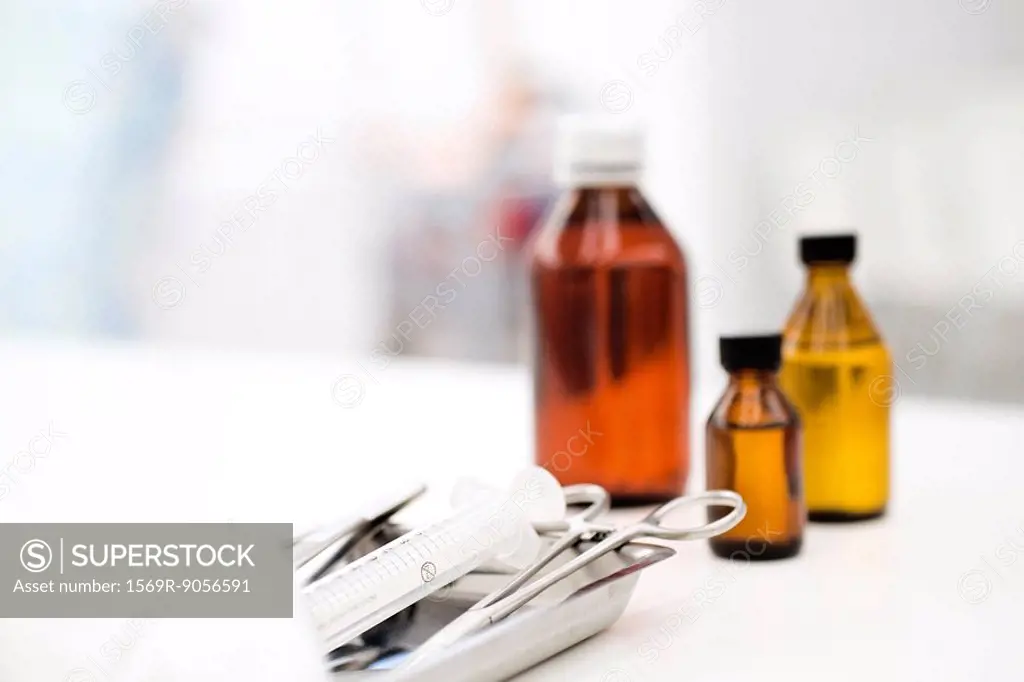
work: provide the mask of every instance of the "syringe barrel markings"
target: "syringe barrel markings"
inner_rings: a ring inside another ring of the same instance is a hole
[[[512,523],[502,523],[501,513],[505,505],[487,504],[473,507],[424,529],[412,532],[357,560],[341,571],[318,582],[305,591],[311,600],[313,616],[319,627],[329,629],[339,622],[367,617],[388,604],[394,596],[423,592],[423,596],[441,587],[491,558],[500,543],[517,540],[519,533],[530,531],[519,526],[527,520],[523,514],[513,514]]]

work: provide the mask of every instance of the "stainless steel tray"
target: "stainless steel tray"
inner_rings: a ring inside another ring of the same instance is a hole
[[[432,659],[421,663],[409,671],[386,669],[389,664],[397,665],[402,657],[394,656],[376,663],[384,669],[333,672],[331,678],[338,681],[408,682],[494,682],[507,679],[606,629],[618,619],[628,604],[642,569],[673,556],[675,550],[655,545],[631,543],[618,551],[605,556],[556,585],[518,612],[477,635],[468,638]],[[411,651],[485,595],[502,586],[511,578],[507,574],[471,573],[419,603],[402,617],[406,620],[398,627],[392,626],[387,648],[395,647]],[[392,527],[369,546],[365,544],[353,553],[353,559],[402,530]],[[589,546],[585,544],[578,549],[566,552],[546,570],[551,570],[571,559],[573,551],[583,551]]]

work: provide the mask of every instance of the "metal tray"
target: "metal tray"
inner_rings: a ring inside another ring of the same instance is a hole
[[[408,671],[387,669],[390,660],[397,666],[402,658],[396,657],[378,662],[383,669],[332,672],[330,678],[339,682],[409,682],[494,682],[507,679],[608,628],[623,613],[634,590],[641,570],[674,555],[674,550],[656,545],[630,543],[617,552],[606,555],[553,587],[515,614]],[[509,575],[477,572],[469,574],[422,601],[401,617],[405,620],[400,627],[392,627],[393,636],[387,644],[411,651],[481,598],[509,581]],[[392,527],[353,550],[352,560],[401,533],[401,529]],[[576,549],[566,552],[546,570],[551,570],[571,559],[573,552],[583,551],[589,546],[585,544]]]

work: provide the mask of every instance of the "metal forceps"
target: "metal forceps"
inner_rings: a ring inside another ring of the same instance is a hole
[[[607,533],[606,537],[559,568],[515,591],[509,592],[508,586],[501,591],[507,595],[493,600],[489,594],[486,605],[478,604],[436,633],[420,646],[400,667],[404,669],[412,666],[440,650],[447,648],[463,637],[478,631],[505,618],[563,579],[609,553],[636,539],[646,537],[670,540],[694,540],[712,537],[734,528],[746,515],[746,506],[741,496],[732,491],[718,490],[691,496],[677,498],[657,508],[635,524],[616,530],[590,523],[587,512],[564,522],[563,527],[568,526],[567,536],[574,536],[574,541],[587,532]],[[731,511],[721,518],[706,524],[687,528],[674,528],[664,524],[664,519],[677,510],[695,505],[731,507]],[[533,575],[554,558],[550,552],[523,571]],[[571,543],[564,538],[558,544],[566,543],[563,549]]]
[[[563,552],[578,543],[583,536],[592,533],[608,533],[616,530],[613,526],[596,524],[592,522],[610,510],[610,497],[606,490],[590,483],[564,487],[565,500],[566,504],[576,506],[587,505],[582,511],[563,520],[552,522],[534,524],[537,531],[543,533],[562,533],[547,551],[532,564],[519,572],[511,582],[483,598],[471,607],[470,611],[480,610],[514,593]]]

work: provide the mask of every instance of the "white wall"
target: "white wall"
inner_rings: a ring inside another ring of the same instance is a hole
[[[794,249],[797,231],[853,225],[864,236],[858,278],[869,300],[940,306],[953,303],[1016,243],[1024,145],[1024,44],[1024,5],[980,0],[831,0],[626,2],[581,0],[454,2],[448,12],[435,17],[418,1],[366,4],[308,0],[280,3],[233,0],[192,0],[181,37],[195,47],[185,113],[162,194],[149,209],[156,232],[133,267],[132,290],[149,338],[230,346],[362,350],[380,339],[389,294],[388,245],[394,227],[388,213],[410,185],[466,182],[473,174],[489,140],[481,112],[495,88],[495,74],[517,54],[585,111],[618,107],[650,121],[653,141],[646,189],[691,254],[700,368],[717,365],[713,340],[721,331],[778,328],[802,283]],[[288,191],[198,277],[189,264],[191,254],[215,243],[217,226],[318,128],[334,139]],[[767,236],[753,232],[799,184],[856,132],[868,139],[836,177],[819,183],[813,205]],[[179,279],[186,297],[168,311],[154,304],[154,287],[168,277]],[[1008,288],[995,305],[1011,307],[1020,302],[1020,288]],[[739,270],[733,258],[743,247],[759,251]]]
[[[614,2],[490,3],[457,2],[444,16],[432,16],[417,2],[361,5],[308,0],[284,4],[209,0],[195,6],[203,16],[189,109],[159,216],[160,234],[137,278],[139,304],[146,311],[147,333],[156,339],[258,347],[356,349],[378,342],[388,294],[385,261],[393,226],[387,223],[387,209],[403,187],[425,183],[464,182],[473,169],[487,132],[476,129],[482,103],[493,94],[495,75],[510,47],[583,109],[601,111],[601,91],[610,80],[628,81],[634,100],[628,113],[649,119],[654,133],[649,187],[652,197],[692,250],[707,249],[708,221],[706,143],[708,138],[706,37],[697,32],[655,76],[644,75],[636,64],[690,8],[662,0],[637,7]],[[220,250],[214,230],[318,125],[339,140],[285,195],[201,274],[189,264],[190,255],[207,245]],[[152,287],[168,276],[159,294],[166,304],[178,302],[183,285],[186,297],[168,311],[152,304]],[[359,37],[344,48],[348,26]],[[436,153],[443,141],[450,145],[446,152]]]
[[[786,0],[772,3],[734,1],[732,20],[714,26],[712,54],[713,82],[716,258],[727,263],[728,253],[742,245],[760,254],[735,276],[736,295],[722,299],[731,323],[769,325],[784,316],[802,282],[795,249],[796,233],[852,225],[863,236],[858,279],[868,298],[923,306],[953,304],[1024,235],[1016,216],[1024,173],[1019,161],[1024,151],[1024,48],[1020,41],[1024,12],[1021,3],[907,0],[903,2]],[[838,176],[818,183],[816,201],[782,228],[758,239],[751,232],[788,194],[858,129],[867,138],[855,160],[842,164]],[[998,303],[1009,307],[1020,302],[1020,288]]]

